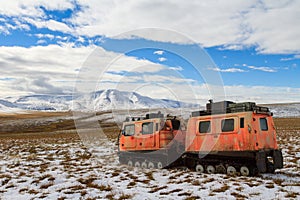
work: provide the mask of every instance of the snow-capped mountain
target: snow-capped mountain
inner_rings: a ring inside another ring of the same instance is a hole
[[[64,111],[68,110],[89,111],[96,111],[116,109],[128,109],[151,108],[168,108],[191,107],[196,107],[197,105],[172,100],[164,99],[153,99],[149,97],[143,96],[137,93],[133,92],[128,92],[120,91],[113,89],[108,89],[86,94],[68,95],[33,95],[23,96],[16,98],[10,98],[10,97],[0,100],[0,110],[5,112],[21,110],[31,110],[54,111]]]

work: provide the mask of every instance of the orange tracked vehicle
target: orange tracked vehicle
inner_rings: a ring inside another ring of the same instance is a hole
[[[283,167],[283,161],[282,154],[277,144],[275,128],[271,113],[268,108],[258,106],[254,103],[250,102],[240,103],[225,101],[214,103],[211,101],[206,106],[206,110],[193,112],[188,121],[186,130],[181,130],[181,125],[183,122],[173,117],[169,117],[165,118],[161,113],[155,114],[149,114],[144,118],[134,118],[128,119],[124,122],[122,133],[119,138],[119,158],[120,162],[132,166],[147,168],[151,168],[155,167],[159,168],[178,165],[183,165],[200,172],[215,173],[226,173],[231,175],[239,173],[245,176],[268,172],[272,174],[275,170]]]

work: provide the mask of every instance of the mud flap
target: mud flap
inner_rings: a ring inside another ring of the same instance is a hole
[[[279,150],[275,150],[273,153],[274,168],[276,169],[280,169],[283,168],[283,161],[282,152]]]
[[[260,151],[256,153],[256,164],[259,172],[264,173],[267,171],[266,158],[266,153],[264,151]]]

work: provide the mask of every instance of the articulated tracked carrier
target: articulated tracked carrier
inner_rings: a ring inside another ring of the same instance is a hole
[[[160,113],[155,114],[151,113],[144,117],[127,119],[123,124],[123,128],[119,138],[119,162],[131,166],[147,168],[160,168],[179,165],[183,165],[200,172],[215,173],[226,173],[231,175],[239,173],[246,176],[261,173],[273,173],[275,169],[279,169],[283,167],[283,161],[282,154],[277,144],[275,126],[272,118],[272,114],[267,107],[257,106],[254,102],[235,103],[230,101],[214,102],[210,101],[206,106],[206,110],[192,112],[187,124],[186,130],[181,130],[182,120],[178,120],[175,116],[171,116],[165,117]]]

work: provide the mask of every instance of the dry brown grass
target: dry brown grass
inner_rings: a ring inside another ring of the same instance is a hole
[[[275,187],[273,183],[268,183],[264,186],[267,188],[271,189]]]
[[[210,178],[208,178],[202,181],[202,184],[204,184],[215,181],[216,180],[212,177]]]
[[[299,131],[300,129],[300,118],[298,118],[294,117],[296,118],[274,118],[274,121],[276,128],[278,131],[283,130],[289,130],[293,132],[294,131]]]
[[[201,182],[198,180],[193,180],[191,183],[192,185],[197,186],[201,185]]]
[[[212,192],[217,193],[223,192],[227,191],[230,187],[228,185],[224,184],[222,187],[212,190]]]
[[[76,131],[76,127],[73,119],[70,118],[72,116],[72,112],[29,112],[21,114],[0,114],[0,139],[32,139],[57,138],[55,139],[62,138],[62,139],[71,137],[74,138],[79,139],[78,135]],[[117,124],[104,121],[99,121],[102,129],[108,138],[114,141],[117,139],[120,130]],[[90,128],[95,126],[95,121],[90,122],[86,122],[85,126]],[[54,117],[59,117],[59,120],[47,120]],[[97,113],[97,115],[104,114],[102,113]],[[69,117],[69,119],[65,118]]]
[[[158,194],[163,195],[167,195],[178,192],[182,191],[182,189],[178,189],[180,188],[172,190],[171,191],[161,192]]]
[[[284,196],[287,198],[289,198],[296,199],[297,197],[300,193],[296,192],[289,192]]]
[[[193,200],[202,199],[198,196],[190,196],[186,198],[184,199],[186,200]]]
[[[149,193],[154,193],[160,190],[166,189],[168,187],[166,186],[162,186],[160,187],[155,187],[150,190]]]
[[[25,113],[0,113],[0,120],[11,120],[26,119],[43,118],[53,117],[64,116],[72,116],[72,112],[44,112],[32,111],[28,111]]]
[[[153,173],[154,172],[150,171],[145,173],[146,177],[150,180],[154,180]]]
[[[131,188],[135,186],[136,184],[136,182],[132,181],[127,185],[127,188]]]
[[[132,195],[126,194],[122,193],[124,194],[121,194],[119,198],[118,199],[118,200],[122,200],[131,199],[132,197]]]
[[[240,193],[236,192],[232,192],[231,195],[233,196],[237,199],[242,200],[243,199],[247,199],[247,196],[244,195]]]
[[[40,189],[47,189],[49,187],[54,185],[54,182],[49,182],[40,186]]]

